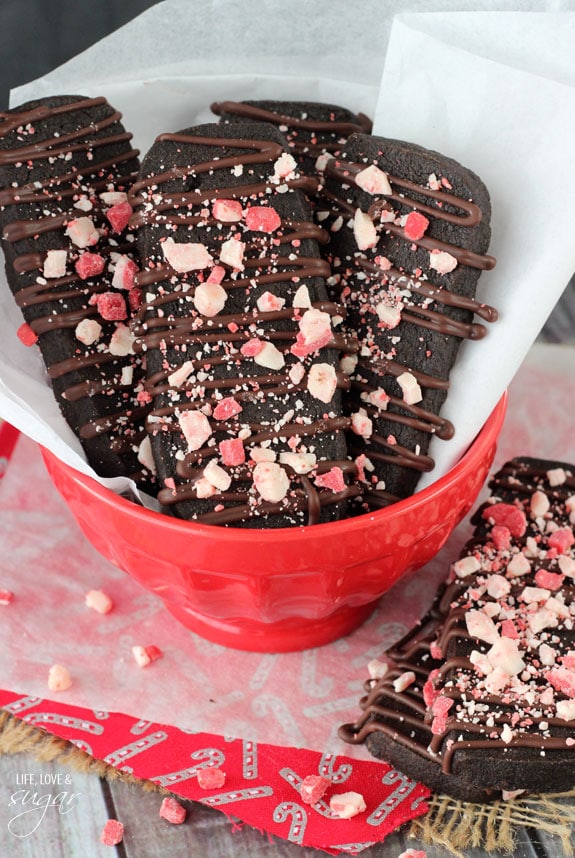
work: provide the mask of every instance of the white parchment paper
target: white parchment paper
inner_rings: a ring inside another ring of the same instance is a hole
[[[407,138],[460,160],[480,174],[492,192],[494,236],[492,251],[499,259],[497,269],[482,276],[480,296],[501,309],[501,320],[483,343],[465,344],[445,412],[457,426],[456,438],[432,451],[439,462],[430,479],[436,479],[457,460],[514,374],[575,268],[572,207],[568,187],[574,188],[575,70],[571,62],[575,14],[555,11],[575,8],[575,3],[461,2],[430,3],[417,0],[400,5],[399,10],[426,13],[394,16],[399,4],[380,0],[366,0],[354,11],[346,0],[315,1],[312,14],[308,0],[248,4],[235,0],[166,0],[40,80],[19,88],[11,94],[11,105],[49,94],[103,95],[123,113],[126,127],[133,132],[135,145],[145,152],[158,133],[212,120],[209,105],[213,100],[267,98],[329,101],[375,116],[375,133]],[[15,335],[22,318],[4,282],[0,284],[0,415],[74,467],[94,475],[53,400],[37,350],[24,348]],[[478,9],[537,10],[533,13],[501,11],[480,15],[456,10]],[[119,492],[126,488],[123,480],[101,481]]]

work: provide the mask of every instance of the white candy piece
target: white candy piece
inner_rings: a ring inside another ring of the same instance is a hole
[[[204,478],[208,480],[213,486],[221,491],[225,491],[231,486],[231,476],[213,459],[211,459],[204,469],[203,474]]]
[[[186,361],[181,366],[168,376],[167,380],[171,387],[180,387],[189,377],[193,373],[194,365],[192,361]]]
[[[375,165],[371,165],[358,173],[355,177],[355,182],[358,187],[370,194],[375,195],[373,194],[391,195],[393,192],[386,173]]]
[[[133,353],[133,345],[135,340],[135,336],[126,324],[118,323],[109,343],[109,352],[116,356],[126,356]]]
[[[162,244],[162,252],[169,265],[178,273],[186,273],[193,270],[202,270],[212,265],[213,260],[207,249],[203,244],[189,242],[177,243],[170,237],[165,240]]]
[[[97,244],[100,238],[99,233],[90,217],[81,217],[72,220],[68,223],[66,234],[75,245],[80,248],[85,248]]]
[[[494,643],[498,641],[499,637],[495,624],[491,618],[486,615],[482,610],[471,610],[466,612],[465,616],[465,620],[468,632],[471,636],[489,643]]]
[[[384,328],[389,329],[394,329],[401,322],[401,305],[391,306],[384,302],[380,302],[375,306],[376,313]]]
[[[530,501],[530,511],[532,516],[536,518],[537,517],[543,516],[549,511],[550,505],[549,499],[545,493],[537,489],[532,495]]]
[[[310,472],[317,465],[317,456],[313,453],[300,453],[284,451],[279,453],[279,459],[280,463],[290,466],[297,474],[305,474]]]
[[[296,291],[293,298],[292,306],[295,308],[306,309],[311,307],[311,300],[308,287],[303,283]]]
[[[197,410],[185,410],[180,413],[178,418],[181,429],[188,445],[188,452],[193,451],[201,448],[212,434],[212,430],[208,418],[201,412]]]
[[[64,250],[48,250],[43,267],[43,275],[46,279],[63,277],[66,273],[67,252]]]
[[[445,251],[432,251],[430,254],[430,267],[438,272],[438,273],[443,274],[449,273],[454,270],[458,263],[456,257]]]
[[[362,795],[353,791],[332,795],[330,799],[330,810],[336,815],[341,818],[349,819],[366,810],[366,804]]]
[[[393,685],[394,689],[396,693],[400,693],[407,689],[411,685],[416,681],[416,674],[412,671],[406,671],[394,680]]]
[[[80,321],[75,329],[75,337],[81,342],[86,345],[90,345],[97,341],[101,335],[102,331],[102,326],[96,320],[87,318]]]
[[[274,164],[274,170],[273,179],[278,180],[286,178],[292,174],[297,170],[297,163],[293,156],[287,153],[283,153],[276,161]]]
[[[265,341],[263,347],[253,358],[255,363],[261,366],[272,369],[277,370],[281,369],[285,363],[284,355],[272,342]]]
[[[361,410],[351,415],[351,428],[354,433],[363,437],[367,438],[371,436],[373,431],[373,423],[364,410],[360,409]]]
[[[253,474],[254,485],[259,495],[265,500],[274,503],[280,502],[286,496],[290,486],[290,481],[286,472],[279,464],[272,462],[261,461],[256,464]]]
[[[518,675],[525,668],[525,663],[520,654],[516,641],[510,638],[500,637],[493,645],[487,654],[490,662],[494,668],[499,668],[509,675],[512,676]]]
[[[146,435],[139,445],[137,455],[138,461],[153,474],[156,474],[156,467],[152,453],[150,436]]]
[[[325,403],[329,403],[333,396],[337,387],[337,376],[334,367],[325,363],[316,363],[311,366],[308,374],[307,383],[307,389],[313,397]]]
[[[216,316],[224,307],[227,300],[227,293],[225,289],[218,284],[211,283],[201,283],[196,288],[194,293],[193,302],[196,309],[201,315],[208,317]]]
[[[414,404],[422,400],[422,394],[421,389],[414,375],[409,372],[405,372],[397,377],[397,381],[402,389],[403,399],[406,404]]]
[[[222,243],[220,251],[219,261],[224,264],[227,264],[235,270],[243,270],[244,268],[243,261],[245,249],[245,244],[238,240],[231,238]]]
[[[368,215],[358,208],[356,210],[353,222],[353,231],[356,242],[359,249],[363,250],[375,247],[377,244],[377,232],[374,223]]]
[[[465,557],[453,563],[452,567],[457,577],[462,578],[479,571],[480,567],[480,563],[476,557],[472,555]]]

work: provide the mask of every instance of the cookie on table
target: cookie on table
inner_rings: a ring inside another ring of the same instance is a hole
[[[451,569],[450,579],[427,617],[386,654],[387,673],[367,683],[360,720],[339,729],[343,739],[354,743],[365,742],[371,753],[439,792],[464,800],[481,802],[528,792],[565,791],[575,786],[575,466],[525,457],[509,461],[490,482],[491,496],[474,514],[475,534]]]
[[[127,201],[127,189],[139,169],[138,152],[131,147],[131,136],[121,124],[121,115],[103,99],[71,95],[39,99],[0,114],[0,223],[8,283],[25,321],[18,335],[28,346],[38,343],[55,397],[66,420],[81,441],[90,465],[102,476],[128,475],[139,481],[152,476],[138,458],[139,445],[146,440],[144,428],[145,406],[137,399],[142,377],[141,359],[134,356],[129,323],[140,301],[134,281],[137,264],[133,236],[127,228],[131,210]]]
[[[450,372],[463,339],[483,338],[487,328],[478,320],[494,322],[497,312],[474,297],[480,273],[495,266],[495,259],[487,254],[490,237],[490,198],[482,181],[472,172],[450,158],[410,143],[355,133],[338,156],[328,161],[326,168],[326,190],[335,212],[328,251],[333,271],[329,284],[331,297],[345,307],[345,327],[360,340],[360,353],[345,360],[344,366],[351,379],[351,392],[346,398],[348,413],[356,414],[350,448],[354,457],[365,456],[368,469],[364,509],[379,507],[413,494],[421,473],[433,469],[433,461],[427,454],[432,434],[448,440],[455,428],[439,414],[448,392]]]
[[[328,301],[324,278],[330,271],[317,249],[324,232],[311,222],[309,206],[299,187],[297,165],[280,133],[267,123],[205,124],[159,137],[142,163],[140,177],[130,192],[143,270],[136,278],[145,295],[135,349],[146,354],[147,372],[146,392],[154,403],[147,426],[162,488],[159,502],[180,517],[210,524],[229,524],[245,527],[283,527],[329,520],[345,515],[346,500],[356,493],[354,464],[348,460],[344,434],[351,421],[342,415],[341,391],[348,383],[338,364],[339,349],[351,347],[338,333],[339,309]]]
[[[307,176],[315,176],[322,172],[326,159],[340,151],[350,135],[357,132],[370,134],[372,126],[371,120],[361,112],[357,114],[341,106],[317,102],[260,100],[252,101],[248,100],[239,102],[230,101],[216,102],[211,105],[211,110],[225,121],[247,121],[268,122],[276,126],[286,140],[289,150],[297,160],[302,173]]]

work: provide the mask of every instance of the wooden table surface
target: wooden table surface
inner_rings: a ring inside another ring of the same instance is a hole
[[[240,827],[220,811],[191,802],[182,802],[189,811],[183,825],[173,825],[158,816],[162,798],[159,793],[146,791],[137,784],[117,780],[112,782],[54,763],[40,762],[27,754],[0,755],[0,858],[110,858],[115,855],[124,858],[179,858],[184,856],[214,858],[258,858],[262,856],[280,858],[320,858],[325,852],[274,839],[247,826]],[[408,848],[425,850],[427,858],[453,858],[452,853],[440,847],[425,845],[397,831],[381,843],[359,853],[366,858],[397,858]],[[564,853],[560,842],[545,834],[519,828],[513,858],[563,858]],[[28,781],[37,785],[28,787],[31,792],[54,795],[66,791],[68,800],[60,814],[58,806],[32,809],[23,816],[17,816],[31,807],[11,798]],[[118,818],[125,826],[124,841],[114,848],[100,843],[101,832],[108,818]],[[493,853],[471,847],[465,850],[465,858],[494,858]]]

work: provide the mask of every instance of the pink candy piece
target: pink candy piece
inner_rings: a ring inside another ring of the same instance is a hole
[[[404,233],[407,238],[411,240],[418,240],[423,237],[429,225],[429,220],[424,216],[418,212],[412,212],[408,214],[404,227]]]
[[[101,590],[91,590],[86,594],[85,601],[86,606],[101,614],[107,614],[112,610],[113,604],[112,599],[106,593]]]
[[[307,775],[302,781],[300,788],[300,795],[303,802],[310,805],[314,804],[322,798],[330,785],[330,781],[323,777],[318,775]]]
[[[70,673],[63,665],[55,664],[49,669],[48,680],[48,688],[52,691],[63,691],[68,689],[72,686],[72,681]]]
[[[10,591],[6,589],[0,589],[0,605],[6,605],[10,604],[13,600],[14,594]]]
[[[99,254],[95,253],[85,252],[79,257],[74,266],[77,273],[81,280],[85,280],[91,277],[101,274],[104,270],[105,262],[104,258]]]
[[[213,411],[213,416],[216,421],[224,421],[229,419],[238,414],[242,411],[242,406],[232,397],[226,397],[219,401]]]
[[[281,219],[278,213],[273,208],[266,206],[251,206],[247,211],[245,217],[246,224],[249,230],[267,233],[274,233],[281,225]]]
[[[222,440],[219,444],[219,448],[223,463],[228,466],[234,466],[242,464],[246,459],[244,446],[242,440],[238,438]]]
[[[329,489],[334,492],[342,492],[347,488],[344,478],[342,469],[335,466],[328,472],[315,477],[314,482],[316,486]]]
[[[28,347],[34,345],[38,341],[38,337],[28,323],[24,323],[19,326],[17,331],[17,335],[19,339],[24,345]]]
[[[211,766],[198,771],[197,777],[198,785],[203,789],[216,789],[220,788],[225,784],[226,776],[224,771],[219,768]]]
[[[503,525],[495,525],[491,531],[491,537],[495,546],[498,551],[504,551],[509,549],[511,536],[509,529]]]
[[[558,691],[570,698],[575,698],[575,671],[569,669],[565,667],[558,667],[546,672],[545,677],[550,684]]]
[[[424,850],[420,850],[409,848],[400,854],[397,858],[427,858],[427,854]]]
[[[572,530],[567,527],[556,529],[549,537],[548,542],[549,547],[557,550],[561,554],[567,553],[569,549],[575,542],[575,536]]]
[[[535,575],[534,579],[537,586],[546,589],[553,591],[556,591],[560,589],[563,583],[565,575],[554,573],[544,569],[539,569]]]
[[[109,819],[106,823],[102,831],[100,839],[103,844],[109,846],[115,846],[122,842],[124,833],[124,824],[115,819]]]
[[[264,347],[264,342],[258,338],[250,338],[247,342],[242,345],[240,349],[241,354],[247,357],[254,357],[261,352]]]
[[[96,305],[101,318],[107,321],[121,321],[127,318],[127,310],[125,301],[122,295],[111,292],[107,292],[99,294],[93,295],[89,302]]]
[[[160,809],[159,814],[160,817],[165,819],[172,824],[182,824],[185,820],[187,812],[185,807],[182,806],[175,798],[168,796],[163,799]]]
[[[117,203],[106,212],[106,217],[115,232],[123,232],[130,222],[130,218],[132,217],[132,206],[128,203]]]
[[[139,645],[132,646],[132,653],[137,664],[141,667],[145,667],[162,656],[162,652],[158,647],[151,645],[146,647]]]
[[[162,252],[166,260],[173,269],[179,273],[185,273],[194,270],[202,270],[212,265],[213,260],[206,247],[200,243],[183,242],[177,243],[170,237],[165,240],[162,245]]]
[[[442,695],[438,695],[434,700],[431,707],[431,711],[434,717],[432,722],[431,731],[434,735],[442,735],[446,730],[448,717],[448,713],[454,703],[453,699],[446,697]]]
[[[513,537],[520,537],[524,535],[527,524],[526,518],[522,510],[510,504],[500,503],[496,503],[487,507],[482,513],[482,518],[492,521],[496,526],[505,526]]]

